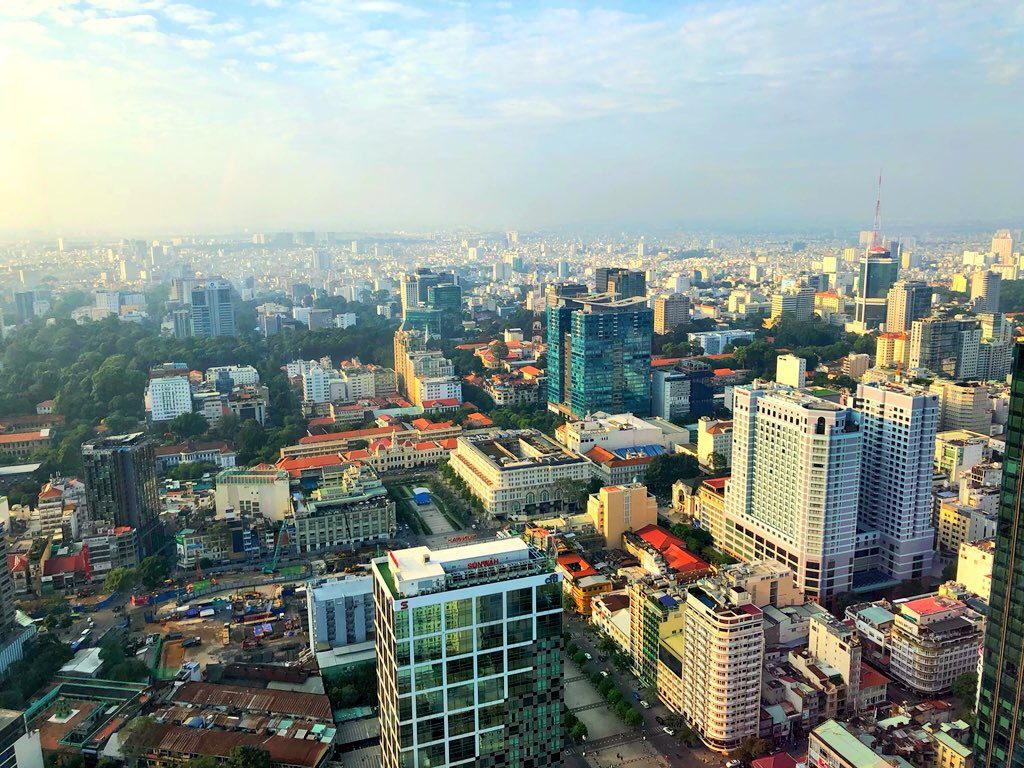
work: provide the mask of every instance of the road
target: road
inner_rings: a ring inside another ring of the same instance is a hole
[[[565,762],[573,768],[597,768],[596,764],[589,763],[580,753],[632,740],[647,739],[667,760],[669,765],[680,768],[704,768],[708,766],[723,766],[728,758],[703,748],[691,749],[682,744],[677,738],[664,733],[656,718],[665,719],[673,715],[660,701],[653,699],[649,709],[638,708],[644,718],[644,724],[633,733],[621,734],[576,745],[571,752],[571,759]],[[617,686],[627,701],[635,703],[634,692],[640,692],[639,682],[630,674],[621,672],[610,662],[601,663],[598,657],[603,654],[597,650],[598,635],[588,630],[588,623],[584,618],[566,613],[564,627],[576,645],[593,657],[582,666],[589,672],[609,671],[609,677]]]

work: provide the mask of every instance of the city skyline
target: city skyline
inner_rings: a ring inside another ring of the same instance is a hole
[[[1012,220],[1023,199],[1010,182],[1023,169],[1020,155],[1009,151],[1022,116],[1012,96],[1024,75],[1024,61],[1014,41],[1024,21],[1008,2],[992,4],[986,16],[960,4],[836,6],[825,9],[806,3],[532,5],[357,2],[187,4],[148,0],[53,1],[0,10],[7,69],[19,75],[1,86],[12,117],[0,130],[11,157],[0,191],[0,230],[5,233],[107,231],[237,231],[249,228],[379,229],[452,227],[525,228],[617,223],[639,227],[681,222],[758,226],[869,226],[875,174],[884,167],[883,222]]]

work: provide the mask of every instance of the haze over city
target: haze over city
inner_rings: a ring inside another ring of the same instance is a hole
[[[1021,151],[1024,16],[1019,3],[768,3],[416,3],[330,0],[181,3],[158,0],[29,0],[0,7],[0,92],[6,117],[0,125],[0,231],[12,234],[235,232],[255,228],[382,229],[714,225],[733,228],[867,226],[878,168],[885,169],[885,209],[894,221],[946,225],[996,221],[1022,208]]]

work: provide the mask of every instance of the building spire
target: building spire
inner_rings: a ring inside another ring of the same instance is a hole
[[[876,203],[872,233],[871,247],[873,248],[881,246],[880,221],[880,206],[882,179],[882,172],[880,168],[878,179],[878,187],[876,199]]]

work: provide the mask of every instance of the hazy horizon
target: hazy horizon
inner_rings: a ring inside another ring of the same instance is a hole
[[[0,125],[0,232],[61,234],[88,232],[230,232],[301,229],[369,232],[445,228],[567,230],[587,226],[717,226],[820,230],[870,227],[878,168],[884,168],[883,222],[1018,227],[1024,203],[1019,137],[1024,124],[1024,6],[1003,1],[977,6],[959,3],[646,3],[405,3],[388,0],[262,0],[191,4],[161,0],[30,0],[0,11],[0,90],[6,118]]]

